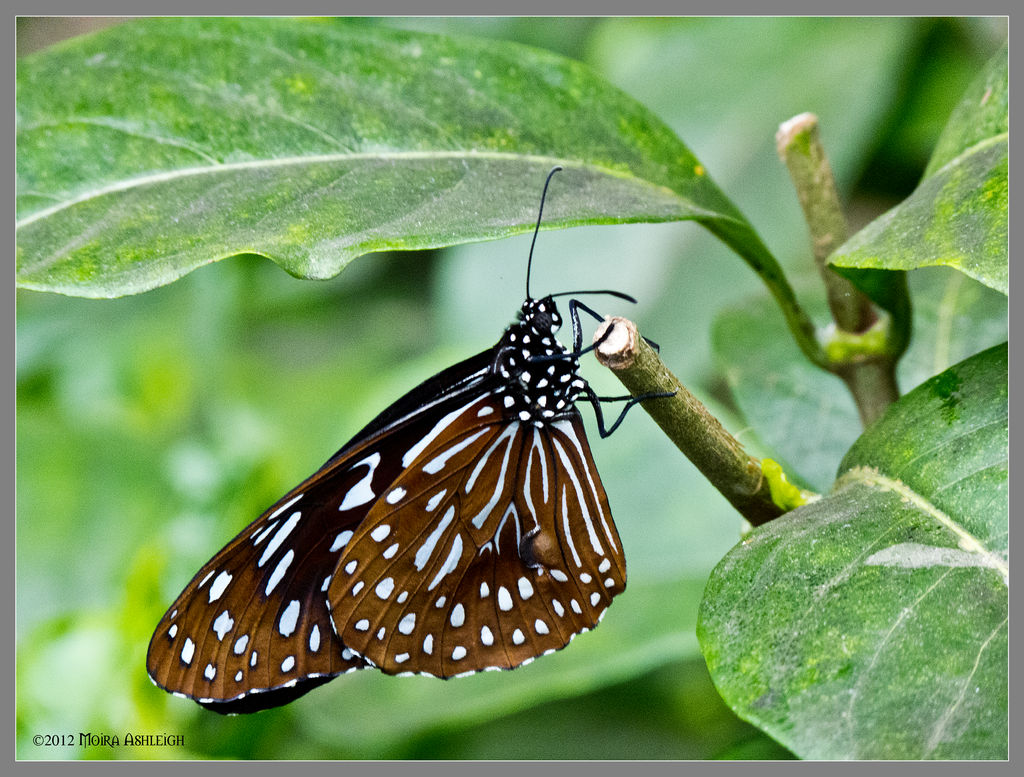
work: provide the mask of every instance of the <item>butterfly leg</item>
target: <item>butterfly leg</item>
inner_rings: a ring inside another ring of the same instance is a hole
[[[629,395],[621,397],[599,397],[591,386],[587,385],[581,391],[594,408],[599,433],[602,438],[606,438],[612,434],[623,421],[628,411],[635,405],[648,399],[669,397],[674,396],[676,392],[654,392],[635,397]],[[606,428],[601,403],[612,401],[628,401],[617,418],[611,426]]]
[[[601,344],[611,333],[613,326],[608,327],[606,331],[598,341],[586,349],[581,350],[582,342],[582,328],[580,323],[578,310],[581,309],[602,323],[605,318],[583,303],[576,299],[571,299],[569,303],[569,314],[572,325],[573,337],[573,355],[578,357],[592,350]],[[646,337],[642,338],[657,352],[660,352],[660,345]]]

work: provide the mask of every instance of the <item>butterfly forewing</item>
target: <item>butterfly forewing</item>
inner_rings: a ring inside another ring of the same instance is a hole
[[[367,511],[384,496],[404,465],[403,459],[415,446],[428,447],[430,431],[437,425],[434,410],[444,419],[468,400],[460,397],[480,369],[478,355],[423,383],[369,425],[310,478],[289,493],[246,528],[200,570],[163,617],[152,638],[147,659],[147,671],[158,686],[221,712],[247,712],[283,704],[339,674],[366,666],[366,662],[337,640],[327,605],[327,590],[348,542],[364,523]],[[417,392],[437,402],[409,401]],[[405,403],[410,413],[395,413]]]
[[[431,444],[410,461],[390,488],[391,497],[377,503],[347,546],[328,592],[331,616],[342,642],[388,673],[422,673],[445,677],[493,668],[511,668],[565,645],[574,635],[595,625],[613,596],[624,588],[625,564],[596,470],[578,471],[593,466],[578,413],[543,430],[532,423],[502,420],[501,403],[486,397],[468,405],[431,432]]]
[[[330,463],[255,520],[199,571],[162,619],[151,641],[147,664],[150,675],[159,686],[224,711],[247,710],[280,705],[279,696],[296,696],[335,675],[366,665],[336,639],[326,605],[326,590],[346,541],[362,521],[373,500],[373,478],[382,478],[382,454],[371,445],[355,456]]]

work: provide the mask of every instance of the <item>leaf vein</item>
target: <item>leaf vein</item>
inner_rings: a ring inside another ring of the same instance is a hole
[[[1004,583],[1008,585],[1008,565],[1001,555],[986,548],[982,542],[953,520],[950,516],[898,479],[888,477],[869,467],[860,466],[850,470],[841,477],[842,482],[860,482],[883,491],[893,491],[930,516],[958,537],[958,544],[962,549],[988,556],[990,567],[995,569],[1002,575]]]
[[[927,758],[937,747],[951,718],[963,700],[972,679],[978,670],[982,656],[992,641],[1003,629],[1008,623],[1008,616],[989,635],[980,646],[973,666],[970,672],[963,682],[960,693],[955,701],[943,714],[936,724],[930,737],[925,751],[921,758]]]

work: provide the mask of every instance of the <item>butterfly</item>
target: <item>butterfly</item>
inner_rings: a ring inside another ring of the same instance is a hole
[[[146,669],[156,686],[223,714],[252,712],[285,704],[340,674],[373,666],[390,675],[422,674],[445,678],[521,666],[567,645],[576,635],[594,628],[626,583],[626,560],[576,403],[581,398],[593,404],[602,438],[612,433],[633,404],[648,397],[600,397],[578,373],[580,356],[596,346],[583,347],[579,310],[602,317],[575,298],[568,303],[574,344],[570,351],[554,337],[563,322],[552,295],[536,300],[529,295],[529,273],[545,197],[556,166],[545,182],[527,268],[527,296],[517,318],[492,348],[435,374],[384,410],[313,474],[270,507],[202,567],[159,622],[149,646]],[[601,401],[627,401],[611,428],[605,428]]]

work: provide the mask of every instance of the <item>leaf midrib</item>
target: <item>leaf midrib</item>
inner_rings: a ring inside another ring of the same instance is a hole
[[[192,176],[210,175],[249,169],[264,169],[294,165],[324,164],[362,160],[463,159],[468,158],[527,162],[548,165],[571,163],[607,176],[631,181],[668,192],[697,216],[734,221],[737,220],[727,215],[707,210],[669,187],[632,175],[627,172],[581,160],[571,160],[543,155],[469,150],[455,150],[354,152],[341,154],[324,154],[241,161],[198,167],[194,166],[129,178],[84,192],[73,198],[33,213],[16,222],[16,229],[20,229],[75,205],[98,197]]]
[[[997,553],[990,550],[976,537],[961,526],[951,517],[923,496],[899,480],[882,474],[876,469],[865,466],[857,466],[844,473],[837,481],[836,486],[837,490],[851,483],[860,483],[884,491],[893,491],[930,516],[958,537],[958,545],[963,550],[985,556],[990,567],[1000,572],[1004,585],[1008,586],[1008,563]]]
[[[970,146],[955,157],[929,175],[928,179],[934,178],[953,167],[961,163],[962,161],[986,150],[990,147],[1001,142],[1008,144],[1008,132],[1004,132],[989,137]]]

